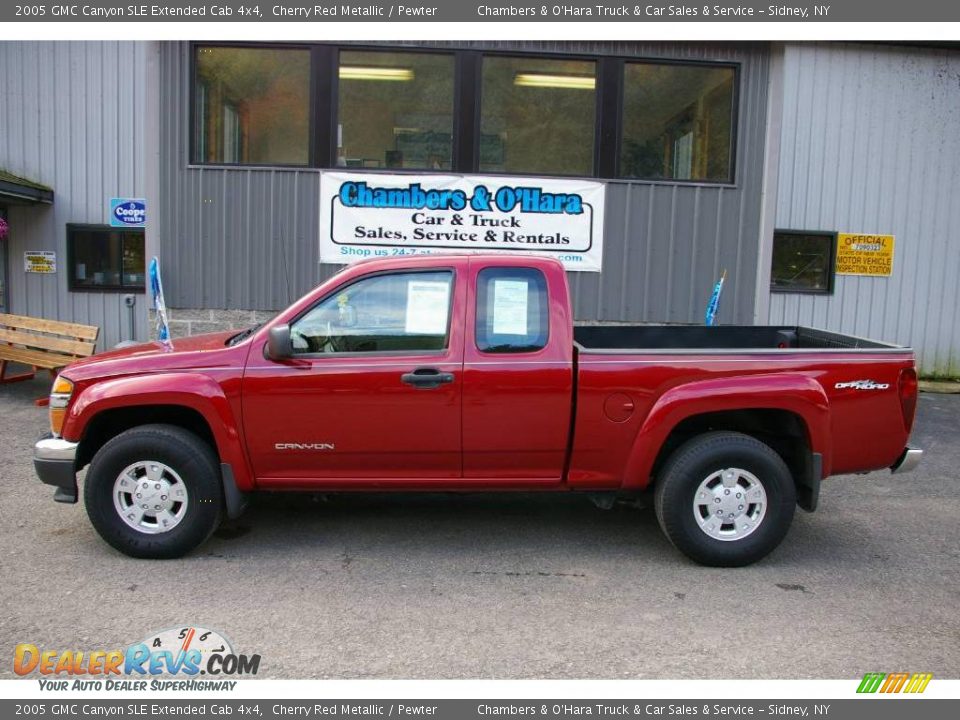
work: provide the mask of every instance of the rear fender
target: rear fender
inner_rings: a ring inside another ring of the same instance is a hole
[[[82,439],[90,423],[99,413],[112,409],[163,405],[184,407],[195,411],[203,417],[213,436],[220,462],[231,465],[238,490],[251,491],[254,485],[239,431],[239,418],[235,418],[223,389],[212,377],[199,373],[171,373],[117,378],[98,382],[83,390],[70,406],[63,430],[64,437],[76,441]]]
[[[783,410],[799,416],[804,423],[811,452],[821,454],[823,459],[822,477],[830,474],[831,442],[829,431],[829,402],[822,387],[814,378],[793,372],[757,375],[719,378],[697,381],[671,388],[660,397],[650,411],[637,435],[626,465],[624,479],[624,488],[644,489],[650,482],[654,464],[670,433],[683,421],[702,414],[727,411],[762,409]]]

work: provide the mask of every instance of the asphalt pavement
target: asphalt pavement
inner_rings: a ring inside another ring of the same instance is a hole
[[[0,676],[11,677],[14,645],[24,642],[59,650],[118,649],[166,627],[193,624],[222,631],[238,652],[261,654],[260,678],[857,678],[868,672],[932,672],[935,677],[957,677],[960,664],[960,395],[922,395],[913,442],[927,451],[918,472],[896,476],[887,472],[832,478],[824,484],[818,512],[799,512],[783,546],[758,564],[742,569],[699,568],[671,547],[659,530],[652,510],[621,506],[604,512],[581,497],[563,494],[375,495],[336,496],[324,501],[305,495],[269,495],[187,558],[170,562],[127,559],[99,539],[80,505],[58,505],[32,472],[32,444],[46,426],[46,411],[31,403],[49,390],[48,380],[0,386],[0,653],[7,653]]]

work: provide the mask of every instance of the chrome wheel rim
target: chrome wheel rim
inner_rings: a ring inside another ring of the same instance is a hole
[[[739,468],[725,468],[709,474],[700,484],[695,493],[693,503],[693,513],[699,527],[709,537],[722,541],[738,541],[755,532],[764,519],[768,503],[765,490],[759,479],[749,471]]]
[[[187,489],[182,479],[172,468],[158,461],[139,461],[128,466],[118,476],[114,485],[113,497],[115,509],[122,520],[131,528],[145,534],[159,534],[170,531],[181,522],[188,508],[189,498]]]

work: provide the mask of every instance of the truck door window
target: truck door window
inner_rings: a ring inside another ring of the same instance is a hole
[[[440,351],[448,346],[449,322],[453,275],[451,271],[380,274],[361,279],[321,301],[291,326],[291,336],[295,354],[326,353],[401,352]]]
[[[546,281],[541,271],[529,268],[487,268],[478,273],[476,325],[476,340],[479,351],[491,353],[514,353],[536,351],[546,347],[549,327]]]

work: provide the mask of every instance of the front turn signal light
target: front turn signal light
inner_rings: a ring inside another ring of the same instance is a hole
[[[74,387],[72,382],[62,376],[58,376],[54,383],[49,399],[49,419],[51,432],[58,437],[61,433],[66,416],[67,408],[73,392]]]

